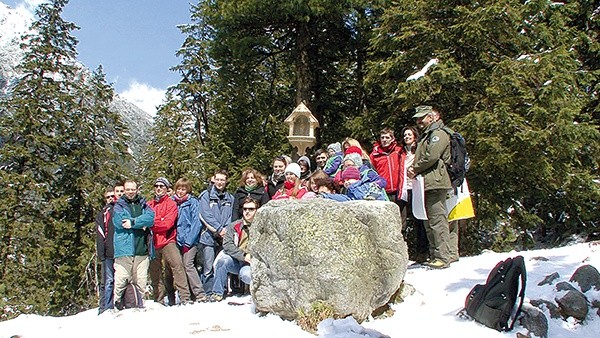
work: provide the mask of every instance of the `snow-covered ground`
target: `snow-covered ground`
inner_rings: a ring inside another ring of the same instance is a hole
[[[504,253],[487,252],[479,256],[462,258],[448,269],[442,270],[408,269],[404,280],[416,288],[417,292],[403,303],[394,305],[395,315],[385,319],[372,319],[359,325],[351,319],[321,322],[318,335],[325,338],[350,337],[408,337],[417,335],[423,337],[515,337],[516,332],[526,333],[525,329],[518,324],[512,332],[501,333],[455,315],[463,308],[465,298],[472,286],[483,281],[498,261],[521,254],[526,258],[527,274],[526,304],[530,299],[544,299],[552,301],[559,295],[553,288],[558,281],[567,281],[578,267],[588,263],[600,269],[600,243],[584,243],[554,249]],[[7,338],[17,335],[22,338],[71,337],[248,337],[315,337],[293,323],[272,315],[260,316],[254,313],[252,305],[232,306],[226,302],[197,304],[165,308],[147,300],[146,307],[143,311],[130,309],[115,313],[104,313],[98,317],[96,308],[73,316],[60,318],[31,315],[23,315],[13,320],[0,322],[0,338]],[[546,311],[549,321],[549,337],[560,337],[597,338],[600,331],[600,319],[594,308],[583,323],[579,323],[571,318],[567,321],[552,319]],[[537,286],[544,277],[557,271],[561,276],[553,285]],[[600,299],[600,292],[593,289],[585,293],[589,300]],[[250,296],[228,299],[242,302],[250,302]],[[532,259],[545,256],[548,260]]]

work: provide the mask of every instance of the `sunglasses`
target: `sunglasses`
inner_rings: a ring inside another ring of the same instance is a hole
[[[163,184],[155,184],[154,187],[157,188],[164,188],[167,187]]]
[[[243,208],[243,211],[252,211],[256,210],[256,208]]]
[[[105,196],[105,199],[112,199],[116,196],[114,195],[109,195]]]

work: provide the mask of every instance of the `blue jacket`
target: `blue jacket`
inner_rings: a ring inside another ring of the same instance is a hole
[[[381,188],[385,188],[387,185],[387,181],[381,176],[373,169],[364,163],[360,168],[359,170],[361,177],[361,181],[378,184],[376,185]]]
[[[343,160],[343,153],[341,152],[337,152],[337,153],[329,158],[328,159],[323,169],[323,171],[331,177],[335,177],[336,174],[341,168]]]
[[[356,182],[349,186],[346,193],[350,199],[355,200],[378,200],[387,201],[389,200],[386,193],[385,189],[380,187],[374,182],[369,182],[368,177],[363,177],[362,179]]]
[[[333,200],[339,202],[343,202],[352,200],[347,195],[343,194],[323,193],[319,193],[323,198]]]
[[[138,195],[134,201],[128,201],[124,194],[115,204],[113,213],[114,235],[114,258],[125,256],[145,255],[152,254],[152,251],[149,254],[147,244],[148,242],[149,228],[153,227],[155,214],[153,210],[147,205],[146,200]],[[136,203],[141,209],[141,214],[136,217],[132,217],[132,208]],[[129,230],[122,227],[122,220],[131,220],[132,227]],[[145,253],[139,251],[139,247],[140,243],[146,243]]]
[[[219,192],[213,185],[210,189],[202,192],[199,197],[200,209],[200,217],[204,225],[204,228],[200,236],[200,243],[209,246],[215,246],[215,242],[212,230],[208,228],[211,227],[218,233],[231,222],[234,200],[233,195],[228,192]]]
[[[194,246],[198,243],[200,232],[203,226],[200,220],[200,205],[198,199],[190,194],[187,200],[178,205],[178,216],[176,224],[177,228],[177,243],[179,247],[187,247],[189,248]],[[177,202],[174,196],[173,199]]]

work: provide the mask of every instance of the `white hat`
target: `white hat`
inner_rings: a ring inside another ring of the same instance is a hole
[[[296,175],[299,179],[301,175],[301,171],[300,166],[296,163],[290,163],[285,169],[285,173],[289,172],[295,175]]]

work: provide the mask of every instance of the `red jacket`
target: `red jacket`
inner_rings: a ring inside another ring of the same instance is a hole
[[[152,229],[153,231],[153,239],[155,248],[160,249],[170,243],[176,243],[176,239],[177,235],[176,230],[176,221],[178,213],[178,208],[176,202],[172,200],[169,196],[165,194],[159,200],[153,199],[146,203],[154,210],[155,214],[154,225]]]
[[[402,149],[402,147],[393,142],[387,149],[383,149],[380,143],[376,142],[370,155],[370,160],[374,168],[380,176],[382,176],[387,182],[385,189],[387,193],[395,193],[401,186],[401,181],[403,180],[404,160],[400,160]]]

